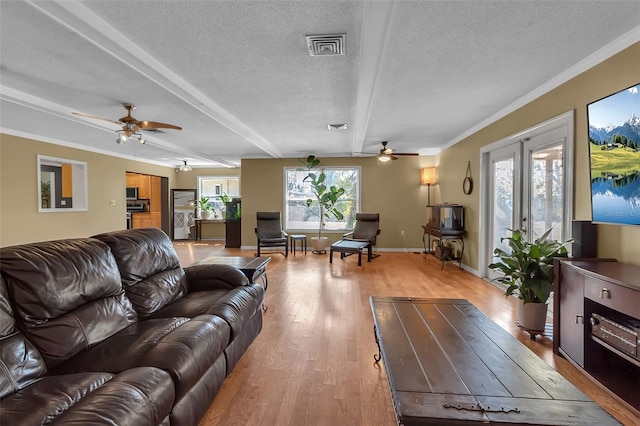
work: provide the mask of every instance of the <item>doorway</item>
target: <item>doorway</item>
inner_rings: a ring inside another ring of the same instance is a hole
[[[521,229],[531,242],[548,230],[552,229],[550,237],[559,240],[565,240],[569,237],[571,220],[573,215],[573,111],[567,113],[487,146],[481,149],[481,194],[489,194],[481,199],[481,212],[479,270],[481,276],[492,279],[496,277],[495,272],[486,267],[493,261],[493,250],[498,247],[508,251],[508,247],[501,239],[510,235],[509,229]]]

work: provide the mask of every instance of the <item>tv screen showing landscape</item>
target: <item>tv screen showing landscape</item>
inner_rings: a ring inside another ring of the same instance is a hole
[[[592,217],[593,222],[640,225],[640,93],[640,83],[587,105],[588,110]]]

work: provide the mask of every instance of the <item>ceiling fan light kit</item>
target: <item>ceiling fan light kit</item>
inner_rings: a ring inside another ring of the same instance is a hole
[[[183,162],[184,164],[179,167],[179,170],[185,172],[192,171],[192,167],[188,165],[186,160],[183,160]]]
[[[382,147],[377,155],[379,162],[387,162],[393,160],[397,160],[396,155],[401,156],[418,156],[418,153],[401,153],[395,152],[393,148],[387,148],[388,141],[381,141]]]
[[[181,127],[165,123],[148,121],[141,121],[131,116],[131,112],[136,108],[134,104],[130,103],[124,103],[123,106],[127,111],[127,116],[121,118],[117,121],[109,119],[76,112],[72,112],[72,114],[89,118],[96,119],[122,125],[122,129],[116,131],[117,138],[116,141],[117,144],[123,144],[130,140],[138,141],[141,145],[147,142],[140,132],[140,130],[155,130],[161,128],[166,128],[178,130],[182,130]]]

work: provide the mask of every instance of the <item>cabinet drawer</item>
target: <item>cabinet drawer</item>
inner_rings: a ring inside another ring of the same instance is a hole
[[[592,277],[585,276],[585,297],[598,303],[635,318],[640,318],[640,292],[609,282]]]

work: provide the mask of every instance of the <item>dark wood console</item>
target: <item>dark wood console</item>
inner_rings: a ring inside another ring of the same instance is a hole
[[[556,259],[554,265],[555,272],[553,349],[555,354],[562,355],[582,370],[591,378],[614,394],[635,410],[640,410],[640,393],[637,388],[640,381],[640,266],[611,261],[594,259],[584,260],[564,260]]]

